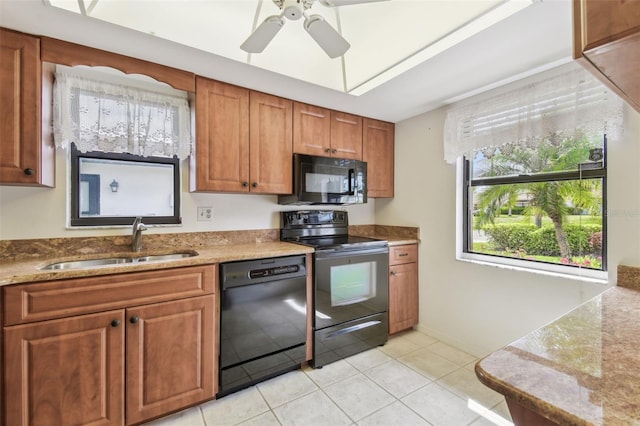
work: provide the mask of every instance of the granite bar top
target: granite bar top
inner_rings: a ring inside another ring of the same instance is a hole
[[[560,425],[640,425],[640,291],[616,285],[553,322],[491,354],[477,363],[475,368],[477,376],[482,383],[532,411]]]

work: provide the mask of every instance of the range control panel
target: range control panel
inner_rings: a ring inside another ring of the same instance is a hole
[[[346,211],[332,210],[314,210],[310,211],[296,211],[282,212],[282,227],[286,228],[310,226],[318,226],[327,225],[335,227],[343,227],[348,226],[348,215]]]

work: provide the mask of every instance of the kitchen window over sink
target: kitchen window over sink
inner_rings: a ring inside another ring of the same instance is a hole
[[[606,148],[608,141],[616,139],[622,127],[622,101],[587,72],[572,62],[532,78],[525,84],[514,83],[515,88],[496,95],[483,96],[481,101],[467,102],[454,105],[447,113],[444,144],[446,161],[458,163],[458,259],[541,271],[575,275],[587,278],[602,279],[607,268],[606,178],[607,174]]]
[[[190,114],[187,93],[173,89],[144,76],[128,76],[111,69],[97,71],[88,67],[71,67],[56,66],[54,89],[54,139],[58,148],[69,149],[68,227],[131,225],[135,217],[141,216],[146,224],[181,224],[180,207],[180,161],[191,153]]]

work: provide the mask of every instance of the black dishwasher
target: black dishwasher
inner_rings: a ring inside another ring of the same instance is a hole
[[[265,259],[224,263],[220,265],[220,320],[219,397],[298,368],[306,358],[307,325],[306,256],[300,255]]]

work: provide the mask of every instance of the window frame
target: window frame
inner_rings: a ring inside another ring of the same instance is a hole
[[[465,157],[460,157],[457,164],[458,176],[457,190],[460,192],[458,208],[458,221],[457,256],[458,260],[465,260],[495,266],[500,266],[533,271],[544,273],[566,275],[573,277],[577,276],[596,280],[600,282],[605,279],[608,271],[607,262],[607,162],[606,148],[607,142],[605,134],[604,138],[602,166],[597,168],[592,167],[569,171],[503,176],[471,179],[471,161]],[[567,180],[580,180],[582,179],[602,179],[602,269],[586,268],[574,265],[569,265],[497,255],[486,253],[472,251],[473,216],[469,205],[473,186],[480,186]]]
[[[82,153],[72,142],[70,150],[70,161],[69,226],[75,227],[131,225],[136,216],[113,216],[91,217],[81,217],[79,212],[80,170],[80,158],[86,158],[116,160],[130,162],[167,164],[173,166],[173,214],[169,216],[142,216],[143,222],[148,225],[178,225],[182,223],[181,206],[180,160],[176,157],[147,157],[126,153],[111,153],[94,151]]]

